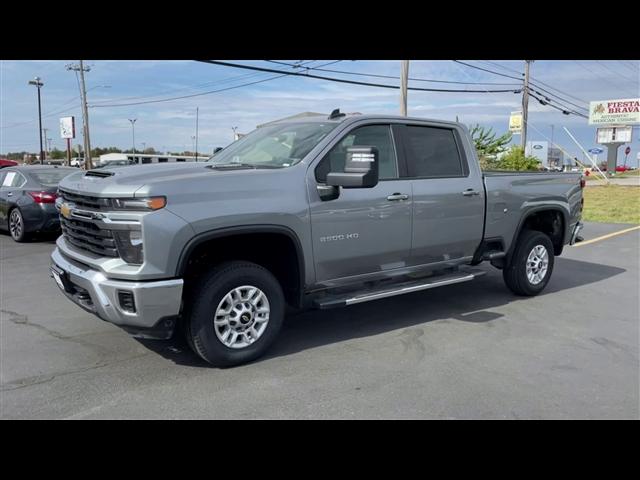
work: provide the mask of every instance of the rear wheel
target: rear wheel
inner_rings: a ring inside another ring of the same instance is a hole
[[[546,286],[552,274],[554,263],[554,248],[552,242],[546,234],[538,231],[525,230],[519,237],[512,257],[509,263],[503,270],[503,278],[508,288],[517,295],[528,296],[534,296],[540,293]]]
[[[18,242],[22,242],[26,240],[26,234],[25,229],[24,220],[20,211],[18,208],[14,208],[11,212],[9,218],[9,230],[10,234],[14,241]]]
[[[284,295],[277,279],[266,269],[256,264],[236,261],[222,264],[201,279],[201,283],[195,288],[192,296],[186,333],[190,338],[190,343],[197,354],[206,361],[215,366],[226,367],[249,362],[264,354],[275,339],[282,325],[285,309]]]

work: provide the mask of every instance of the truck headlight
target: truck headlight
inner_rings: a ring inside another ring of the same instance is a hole
[[[114,230],[113,234],[115,238],[118,251],[120,255],[127,263],[139,265],[143,263],[143,251],[142,232],[138,230]]]
[[[166,204],[166,198],[162,196],[157,197],[127,198],[116,198],[112,199],[112,204],[115,209],[122,210],[135,210],[139,211],[152,210],[157,210],[163,208]]]

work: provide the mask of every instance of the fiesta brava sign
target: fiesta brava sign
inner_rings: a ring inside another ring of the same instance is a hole
[[[589,125],[619,125],[640,124],[640,97],[633,99],[623,99],[599,101],[590,102]]]

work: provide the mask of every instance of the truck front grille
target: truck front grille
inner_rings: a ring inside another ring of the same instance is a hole
[[[62,231],[65,238],[68,242],[78,248],[92,252],[102,256],[119,257],[114,237],[110,230],[102,229],[92,222],[73,219],[68,219],[61,216],[60,218]]]
[[[98,210],[106,210],[109,206],[108,199],[97,197],[72,193],[64,190],[60,188],[59,192],[65,202],[66,201],[75,204],[79,208],[83,209]]]

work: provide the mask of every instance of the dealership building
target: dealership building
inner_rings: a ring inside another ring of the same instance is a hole
[[[558,148],[549,146],[549,142],[545,141],[528,141],[526,145],[525,152],[526,155],[535,157],[540,161],[543,167],[552,168],[563,168],[566,166],[572,166],[576,163],[574,160],[567,156]]]

